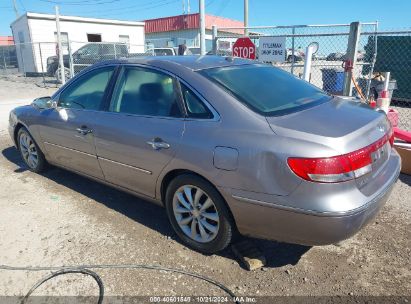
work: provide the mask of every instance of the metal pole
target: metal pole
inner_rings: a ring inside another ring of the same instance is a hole
[[[74,67],[72,54],[71,41],[68,41],[68,47],[69,57],[69,61],[70,77],[73,78],[74,76]]]
[[[17,7],[16,0],[13,0],[13,8],[17,19],[19,17],[18,8]]]
[[[292,27],[292,54],[291,61],[292,59],[291,64],[291,74],[294,74],[294,68],[295,54],[294,56],[295,52],[295,27]],[[289,58],[285,58],[286,60]]]
[[[190,14],[190,0],[187,0],[187,14]]]
[[[217,40],[218,32],[217,26],[213,25],[212,28],[212,36],[213,46],[212,44],[213,50],[213,54],[215,55],[217,54],[218,42]]]
[[[58,56],[59,56],[60,75],[62,84],[65,84],[64,62],[63,59],[63,52],[61,40],[60,26],[59,17],[59,7],[57,6],[55,6],[56,23],[57,35],[58,48],[59,52]]]
[[[248,28],[249,24],[248,17],[249,13],[248,15],[248,0],[244,0],[244,27],[245,27],[244,31],[244,35],[247,36],[248,36]]]
[[[199,0],[199,4],[200,20],[200,51],[201,55],[205,55],[206,54],[205,37],[205,0]]]
[[[352,84],[353,71],[355,68],[357,60],[357,54],[360,35],[361,26],[360,22],[352,22],[350,25],[350,32],[348,41],[347,52],[347,60],[351,61],[352,65],[352,68],[347,68],[345,74],[344,83],[344,87],[343,96],[352,96],[353,82]]]
[[[39,45],[39,51],[41,66],[42,72],[42,76],[44,88],[46,86],[45,79],[45,74],[44,69],[43,58],[42,54],[41,43],[37,44]]]
[[[313,48],[314,47],[309,45],[306,49],[305,64],[304,63],[303,79],[308,82],[310,82],[311,67],[312,63]]]

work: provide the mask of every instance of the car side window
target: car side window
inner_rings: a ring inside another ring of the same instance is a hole
[[[125,67],[114,91],[112,101],[110,107],[110,111],[114,112],[150,116],[177,117],[182,117],[178,103],[178,99],[175,90],[175,82],[174,78],[158,71],[137,67]]]
[[[60,95],[58,105],[61,107],[68,108],[92,110],[99,110],[103,101],[104,93],[108,85],[114,71],[115,67],[111,66],[94,70],[86,74],[66,88]]]
[[[181,85],[182,95],[186,106],[188,117],[193,118],[209,119],[213,118],[213,114],[210,111],[204,104],[197,96],[193,91],[188,88],[188,87],[181,83]]]

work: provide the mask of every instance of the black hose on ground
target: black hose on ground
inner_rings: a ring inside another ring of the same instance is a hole
[[[182,274],[202,280],[217,287],[225,292],[234,299],[236,296],[230,289],[221,283],[205,276],[196,273],[183,270],[159,266],[157,265],[134,264],[112,265],[108,264],[104,265],[88,265],[68,266],[56,267],[58,266],[42,267],[17,267],[4,265],[0,265],[0,270],[15,271],[56,271],[40,279],[29,291],[25,296],[20,303],[25,304],[30,295],[40,286],[47,281],[53,278],[64,274],[77,273],[88,275],[92,277],[97,283],[99,287],[99,293],[98,304],[102,303],[104,296],[104,287],[103,282],[97,273],[96,273],[88,269],[143,269],[169,272]],[[240,304],[239,300],[234,303]]]
[[[35,284],[27,293],[21,301],[20,303],[25,304],[32,293],[45,282],[55,277],[66,274],[83,274],[91,276],[97,283],[99,288],[99,293],[98,304],[102,304],[103,303],[104,293],[104,286],[102,281],[98,274],[90,270],[86,269],[66,268],[68,269],[64,268],[56,272],[54,272],[44,277]]]

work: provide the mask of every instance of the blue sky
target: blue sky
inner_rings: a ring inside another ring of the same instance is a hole
[[[250,25],[278,25],[311,24],[346,23],[353,21],[370,22],[368,21],[380,21],[380,29],[398,29],[411,28],[411,0],[314,0],[310,1],[304,0],[249,0],[249,14]],[[20,14],[26,11],[49,13],[54,13],[54,5],[59,4],[61,14],[129,20],[142,20],[146,19],[180,14],[182,10],[182,0],[16,0]],[[206,0],[206,13],[242,20],[243,16],[243,0]],[[16,18],[12,6],[12,0],[0,0],[0,35],[10,35],[10,23]],[[191,12],[198,12],[198,0],[191,0]]]

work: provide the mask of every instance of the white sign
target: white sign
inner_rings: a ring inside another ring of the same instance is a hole
[[[259,60],[266,62],[284,62],[286,58],[286,47],[285,45],[286,41],[285,37],[259,37]]]

